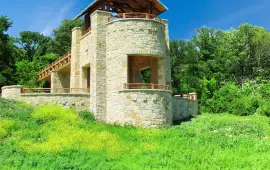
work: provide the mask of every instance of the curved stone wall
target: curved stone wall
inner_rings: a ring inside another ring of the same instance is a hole
[[[163,90],[153,90],[141,89],[139,90],[121,90],[118,92],[119,100],[117,101],[113,101],[113,106],[112,104],[110,109],[109,107],[106,111],[110,112],[107,116],[107,122],[110,123],[125,124],[125,123],[136,126],[149,127],[159,127],[168,126],[172,124],[173,115],[172,114],[172,92]]]
[[[107,79],[107,89],[117,89],[121,88],[123,83],[127,83],[128,76],[127,72],[128,68],[128,56],[138,56],[145,57],[149,56],[154,57],[158,57],[158,75],[159,79],[158,84],[170,84],[171,80],[171,74],[169,52],[169,48],[166,42],[167,36],[166,31],[167,27],[162,23],[154,20],[140,19],[120,19],[122,20],[113,21],[107,24],[106,39],[106,59]],[[119,84],[114,84],[117,82]]]
[[[107,24],[107,30],[106,34],[107,44],[107,54],[116,55],[114,54],[120,52],[126,54],[139,54],[143,55],[150,54],[148,55],[167,57],[168,53],[168,47],[166,41],[166,26],[162,23],[158,21],[154,20],[144,19],[123,19],[119,20],[113,21]]]
[[[171,80],[169,49],[167,42],[167,29],[166,25],[158,21],[146,19],[122,19],[110,22],[106,26],[106,66],[107,74],[106,72],[107,102],[107,116],[106,121],[110,123],[115,123],[124,124],[125,122],[134,125],[140,125],[145,127],[160,126],[166,124],[171,124],[171,107],[166,105],[171,105],[172,101],[172,95],[170,91],[148,90],[139,90],[137,91],[123,90],[123,84],[128,82],[128,56],[134,56],[147,57],[149,56],[158,58],[158,84],[169,84]],[[138,98],[136,102],[132,98]]]

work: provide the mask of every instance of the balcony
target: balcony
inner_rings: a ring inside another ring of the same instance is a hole
[[[83,31],[82,32],[82,36],[86,35],[87,33],[91,32],[91,27],[88,28]]]
[[[120,13],[114,16],[112,16],[108,19],[108,23],[109,22],[121,19],[147,19],[161,21],[161,19],[156,16],[156,15],[148,13],[141,13],[133,12],[131,13]]]

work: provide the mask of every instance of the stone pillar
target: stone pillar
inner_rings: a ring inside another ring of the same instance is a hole
[[[2,98],[11,99],[16,99],[20,98],[22,89],[22,86],[18,85],[14,85],[16,86],[5,86],[1,88],[2,90]]]
[[[109,12],[99,11],[95,11],[95,12],[91,14],[91,33],[93,36],[94,51],[91,51],[93,54],[92,62],[90,63],[91,73],[90,78],[91,76],[90,82],[91,86],[90,87],[90,95],[91,97],[90,110],[94,113],[97,120],[105,121],[106,122],[107,105],[106,94],[107,96],[106,77],[106,24],[108,23],[108,19],[111,15],[111,13]]]
[[[70,87],[70,73],[66,72],[52,72],[51,75],[51,93],[67,93],[70,91],[68,90]]]
[[[80,85],[80,78],[82,75],[81,76],[80,59],[80,39],[82,35],[82,32],[80,27],[77,27],[72,30],[72,37],[71,54],[71,70],[70,75],[71,73],[70,80],[70,88],[81,88]]]
[[[164,64],[166,69],[163,71],[166,71],[166,75],[165,79],[166,79],[165,81],[166,85],[170,85],[170,90],[172,85],[171,82],[171,69],[170,56],[169,52],[170,50],[170,46],[169,31],[168,20],[162,20],[162,21],[165,25],[165,39],[167,46],[167,51],[166,49],[167,56],[165,56],[164,60]]]
[[[58,76],[57,72],[52,72],[51,75],[51,93],[57,93],[57,89],[61,87],[60,81]]]

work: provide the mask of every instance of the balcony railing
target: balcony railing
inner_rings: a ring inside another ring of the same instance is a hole
[[[125,83],[124,85],[124,89],[155,89],[166,90],[170,90],[170,86],[168,85],[153,84],[141,83]]]
[[[23,88],[22,91],[23,94],[31,94],[35,93],[42,94],[50,93],[55,94],[74,93],[90,93],[90,89],[88,88]]]
[[[91,27],[89,27],[89,28],[83,31],[82,32],[82,36],[86,35],[87,33],[91,32]]]
[[[198,96],[197,93],[190,93],[188,94],[176,95],[173,97],[179,98],[183,98],[193,100],[198,100]]]
[[[50,75],[52,71],[56,71],[64,67],[69,64],[70,64],[71,60],[71,52],[70,50],[67,54],[60,58],[56,60],[48,66],[41,70],[38,75],[38,81],[40,81],[49,76],[50,76]]]
[[[145,13],[138,13],[135,12],[131,13],[120,13],[115,16],[111,16],[108,20],[109,22],[115,20],[122,19],[133,18],[146,19],[159,20],[159,21],[162,19],[157,18],[157,16],[153,14]]]

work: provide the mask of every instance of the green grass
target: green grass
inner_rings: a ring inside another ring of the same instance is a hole
[[[0,169],[83,169],[180,169],[270,169],[270,118],[259,116],[240,117],[226,114],[204,114],[195,118],[191,121],[180,125],[165,129],[147,129],[107,125],[95,121],[89,113],[85,112],[78,113],[73,110],[50,105],[37,108],[21,103],[0,99]]]

